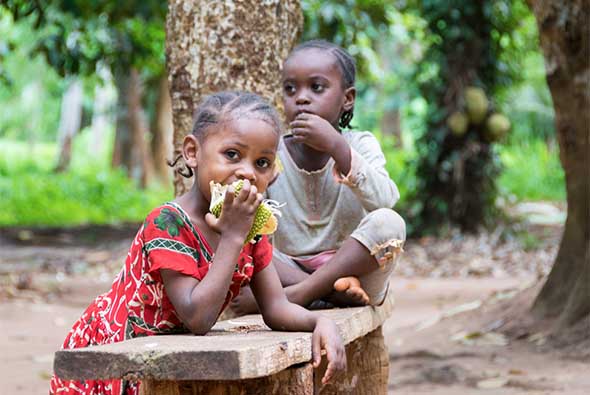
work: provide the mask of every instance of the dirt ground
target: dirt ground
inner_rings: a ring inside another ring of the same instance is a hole
[[[555,256],[562,229],[559,220],[498,228],[494,232],[468,237],[452,232],[445,238],[411,240],[407,243],[405,256],[390,283],[396,296],[396,307],[392,316],[383,327],[390,354],[390,374],[389,393],[394,394],[528,394],[587,394],[590,389],[588,340],[572,352],[553,346],[546,327],[540,326],[533,328],[519,324],[519,316],[525,318],[530,305]],[[0,394],[46,394],[52,369],[53,353],[58,349],[71,325],[94,297],[108,288],[124,257],[136,227],[132,226],[57,230],[4,229],[0,231],[0,323],[0,364],[3,368],[0,374]]]

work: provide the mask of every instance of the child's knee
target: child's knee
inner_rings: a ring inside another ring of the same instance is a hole
[[[368,213],[363,219],[353,234],[355,233],[364,235],[374,243],[381,244],[393,239],[405,241],[406,237],[406,227],[405,222],[401,216],[392,209],[382,208]]]
[[[401,216],[392,209],[383,208],[371,212],[363,219],[355,231],[352,236],[363,244],[375,258],[381,267],[393,261],[401,254],[406,237],[406,229],[405,222]]]
[[[394,239],[405,241],[406,237],[406,225],[404,220],[398,213],[391,209],[386,208],[382,208],[372,212],[368,215],[374,223],[374,225],[379,231],[380,238],[385,241],[387,240]]]

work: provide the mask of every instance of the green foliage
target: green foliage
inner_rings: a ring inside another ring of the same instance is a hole
[[[393,136],[383,136],[377,132],[376,136],[380,142],[381,147],[385,155],[386,161],[386,167],[391,179],[395,181],[400,193],[401,199],[398,206],[405,211],[414,199],[416,184],[415,164],[416,152],[410,149],[401,149],[397,147]]]
[[[459,104],[460,84],[472,83],[484,87],[495,108],[510,117],[513,128],[503,145],[485,147],[487,157],[480,162],[466,162],[466,166],[486,183],[475,185],[485,207],[494,207],[496,179],[500,194],[522,200],[564,200],[563,175],[557,153],[553,146],[555,133],[553,108],[546,84],[542,56],[539,52],[535,20],[523,0],[488,0],[481,2],[462,0],[401,0],[394,2],[375,0],[302,0],[306,25],[302,39],[323,38],[343,45],[356,57],[359,67],[354,125],[360,129],[373,131],[380,138],[387,160],[387,170],[400,189],[401,199],[396,207],[406,218],[410,229],[424,225],[418,218],[428,212],[424,208],[430,204],[441,217],[431,216],[435,229],[451,210],[453,201],[425,196],[423,190],[447,190],[451,197],[457,191],[447,184],[464,149],[470,142],[480,143],[474,129],[443,155],[448,137],[446,118]],[[59,175],[50,174],[56,162],[55,142],[62,93],[67,82],[46,64],[45,59],[61,74],[86,73],[85,89],[88,93],[96,81],[96,64],[114,70],[131,65],[140,66],[150,88],[150,78],[161,72],[164,64],[164,18],[166,2],[133,0],[129,2],[62,0],[51,2],[12,1],[3,1],[0,8],[0,130],[0,199],[5,204],[0,216],[0,225],[33,224],[56,225],[129,221],[140,221],[149,210],[172,196],[171,188],[158,186],[143,192],[119,172],[109,170],[110,151],[94,153],[87,149],[94,146],[87,132],[76,137],[71,172]],[[403,145],[380,133],[382,115],[392,109],[401,113]],[[474,80],[464,80],[464,69],[471,67],[469,45],[486,36],[484,56],[479,56]],[[474,21],[464,19],[483,3],[483,17]],[[112,147],[112,131],[104,142],[105,147]],[[504,171],[497,179],[500,166]]]
[[[63,90],[64,83],[54,71],[47,67],[42,56],[29,56],[32,44],[39,35],[26,23],[14,23],[9,15],[0,8],[0,48],[6,49],[0,58],[0,67],[4,72],[4,83],[0,82],[0,136],[30,140],[39,139],[46,141],[53,140],[59,119],[60,109],[60,100]]]
[[[497,192],[495,180],[500,173],[500,161],[485,132],[485,126],[478,126],[477,121],[470,124],[467,131],[461,135],[452,133],[447,124],[449,116],[465,107],[465,89],[470,86],[481,87],[491,101],[491,111],[499,110],[493,96],[501,87],[521,81],[520,68],[523,55],[505,56],[531,45],[519,33],[519,24],[530,12],[522,0],[491,0],[476,2],[461,0],[431,0],[411,2],[407,12],[418,12],[426,21],[430,38],[423,62],[418,67],[414,77],[420,84],[420,91],[428,104],[425,133],[416,141],[419,154],[417,173],[419,180],[417,198],[419,202],[416,217],[411,219],[421,231],[436,231],[442,224],[449,223],[460,226],[465,231],[475,231],[481,225],[496,218],[495,203]]]
[[[537,200],[564,201],[566,196],[565,189],[564,172],[559,160],[558,149],[554,144],[548,145],[543,140],[537,139],[522,143],[497,147],[504,169],[499,179],[499,187],[502,194],[516,197],[517,200]]]
[[[510,144],[517,144],[526,143],[531,140],[543,139],[549,142],[555,141],[555,127],[554,110],[551,96],[546,81],[543,55],[537,51],[530,51],[524,56],[522,66],[522,83],[514,84],[499,90],[497,95],[500,109],[505,114],[509,115],[513,125],[508,142]]]
[[[0,199],[4,207],[0,211],[0,226],[29,225],[42,225],[63,226],[90,223],[140,222],[150,210],[173,196],[171,188],[157,184],[146,190],[142,190],[121,171],[109,170],[103,153],[94,161],[90,160],[95,154],[84,149],[89,146],[87,141],[75,146],[74,166],[66,173],[56,174],[52,171],[55,161],[56,148],[54,144],[37,144],[33,146],[23,143],[6,140],[0,140]]]
[[[23,20],[28,22],[30,26],[39,32],[39,37],[34,41],[31,54],[43,53],[50,65],[62,76],[71,74],[82,75],[92,75],[100,62],[114,70],[127,69],[131,66],[136,66],[140,69],[148,69],[153,74],[161,73],[164,66],[164,23],[167,7],[167,2],[155,0],[133,0],[122,2],[111,1],[59,0],[48,2],[32,2],[20,0],[8,0],[3,2],[3,9],[17,21]]]

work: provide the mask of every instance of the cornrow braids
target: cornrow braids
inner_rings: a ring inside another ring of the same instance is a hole
[[[308,49],[319,49],[328,51],[329,53],[333,55],[341,72],[343,89],[347,89],[355,86],[356,70],[356,63],[354,58],[344,49],[338,45],[327,41],[318,39],[307,41],[295,47],[289,56],[290,57],[297,52]],[[353,115],[353,107],[352,109],[344,112],[341,116],[339,122],[339,126],[342,128],[349,128]]]
[[[194,112],[192,133],[199,141],[203,141],[212,129],[211,127],[235,119],[246,118],[255,119],[259,119],[271,125],[278,135],[281,135],[282,124],[278,115],[273,106],[260,96],[253,93],[237,91],[224,91],[208,95],[201,103]],[[185,168],[177,170],[180,175],[187,178],[192,177],[194,173],[192,169],[185,165]],[[172,167],[176,165],[182,156],[180,155],[173,161],[168,161],[168,165]]]

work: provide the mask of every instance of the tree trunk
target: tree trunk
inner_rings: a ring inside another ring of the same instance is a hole
[[[131,157],[132,169],[131,174],[133,178],[139,180],[141,188],[145,188],[153,177],[154,171],[151,150],[147,139],[148,129],[146,118],[143,110],[142,103],[143,90],[140,77],[137,69],[132,68],[130,75],[129,86],[127,97],[127,102],[129,126],[131,134]]]
[[[155,107],[155,115],[152,130],[153,135],[152,148],[154,160],[154,167],[157,175],[162,183],[167,183],[172,175],[170,167],[167,164],[167,159],[172,159],[173,147],[173,135],[172,114],[170,94],[166,76],[161,76],[158,86],[158,98]]]
[[[561,162],[565,172],[568,212],[564,233],[556,260],[547,280],[534,303],[533,311],[539,318],[558,318],[558,329],[570,326],[590,316],[590,168],[589,160],[590,146],[590,23],[590,0],[573,0],[566,2],[558,0],[529,0],[529,4],[534,12],[539,29],[541,47],[544,51],[547,80],[553,99]]]
[[[394,136],[394,146],[397,148],[403,148],[403,140],[401,124],[401,115],[399,105],[392,105],[390,97],[396,94],[391,91],[391,86],[383,78],[377,85],[377,92],[385,102],[383,108],[383,114],[380,123],[380,127],[381,133],[385,136]],[[377,49],[382,62],[383,69],[390,73],[395,73],[393,58],[402,58],[402,46],[398,43],[394,43],[386,41],[378,42]]]
[[[129,128],[128,111],[126,100],[126,96],[128,92],[129,76],[127,72],[118,71],[115,75],[115,83],[117,92],[116,111],[116,124],[114,144],[111,164],[113,168],[122,167],[128,175],[131,173],[131,155],[128,154],[131,150],[131,140]]]
[[[459,135],[454,134],[447,125],[448,117],[456,111],[463,111],[465,89],[470,86],[478,86],[489,96],[499,84],[498,53],[492,42],[492,31],[494,27],[491,14],[492,0],[471,2],[458,13],[454,2],[420,2],[422,12],[428,22],[428,27],[432,34],[440,35],[441,39],[429,47],[424,60],[438,62],[440,70],[437,77],[420,84],[421,93],[428,103],[426,132],[417,142],[419,157],[416,173],[419,181],[416,200],[420,203],[416,218],[411,221],[418,232],[439,232],[445,225],[458,226],[464,232],[477,232],[481,226],[494,217],[496,192],[495,178],[499,170],[497,157],[484,132],[485,121],[469,123],[466,131]],[[454,30],[463,32],[458,35],[449,33]]]
[[[113,96],[109,86],[99,84],[95,87],[94,94],[94,100],[92,118],[90,127],[92,135],[93,155],[102,156],[105,149],[105,142],[106,132],[113,120],[111,118],[111,109]],[[106,78],[105,83],[110,82],[110,78]]]
[[[391,109],[385,109],[381,121],[381,130],[384,136],[394,136],[394,143],[396,148],[403,148],[403,139],[401,125],[401,115],[398,107]]]
[[[280,69],[284,60],[292,48],[301,30],[303,18],[298,0],[243,1],[231,0],[220,2],[197,0],[170,0],[166,26],[166,51],[172,102],[174,133],[174,157],[181,154],[182,139],[191,131],[193,111],[205,95],[222,90],[246,90],[260,94],[281,109]],[[176,175],[174,183],[176,195],[181,194],[189,188],[192,182]]]
[[[83,91],[81,82],[77,79],[73,79],[64,93],[62,100],[61,107],[59,127],[58,147],[58,159],[55,171],[60,172],[66,171],[70,164],[73,138],[79,131],[81,125],[82,113],[82,109]]]

